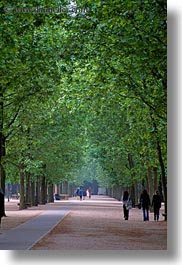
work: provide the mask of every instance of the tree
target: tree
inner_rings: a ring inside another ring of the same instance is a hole
[[[144,181],[152,184],[155,171],[155,183],[157,176],[156,172],[161,171],[165,201],[167,206],[166,173],[166,105],[167,101],[166,84],[166,4],[163,0],[159,2],[151,1],[120,1],[116,0],[107,2],[96,1],[76,1],[75,14],[68,12],[61,14],[35,14],[37,16],[17,14],[10,17],[6,14],[4,18],[10,29],[4,33],[7,39],[4,43],[4,51],[7,57],[3,67],[10,61],[8,72],[3,79],[4,89],[1,94],[3,115],[2,133],[10,138],[10,131],[5,129],[8,118],[11,122],[11,139],[8,144],[8,155],[12,156],[14,150],[21,150],[21,157],[26,157],[26,168],[37,174],[41,163],[46,164],[46,178],[51,184],[63,180],[75,183],[82,182],[87,174],[89,179],[95,179],[99,182],[109,186],[120,185],[131,188]],[[5,47],[13,42],[13,46],[10,54]],[[5,115],[4,108],[8,103],[11,107]],[[14,140],[21,136],[20,147]],[[62,5],[67,8],[67,0]],[[47,1],[39,1],[44,5]],[[31,115],[27,109],[27,105],[31,111]],[[13,112],[17,114],[10,118]],[[53,1],[49,4],[54,7]],[[12,55],[16,54],[15,60]]]

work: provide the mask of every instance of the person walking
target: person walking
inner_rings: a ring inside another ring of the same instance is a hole
[[[123,200],[122,198],[123,203],[123,207],[124,219],[127,220],[129,219],[129,210],[131,207],[131,200],[129,194],[129,192],[128,191],[124,191],[123,196]]]
[[[83,195],[83,191],[82,187],[80,187],[79,192],[80,201],[82,201]]]
[[[149,221],[149,212],[150,202],[150,198],[148,193],[146,189],[143,189],[143,191],[141,195],[140,196],[140,202],[143,213],[143,221]]]
[[[83,188],[83,199],[84,201],[87,195],[86,190],[86,189],[87,188]]]
[[[89,195],[89,199],[91,199],[92,192],[92,188],[90,186],[88,190]]]
[[[152,201],[152,205],[154,212],[154,221],[159,221],[159,213],[161,206],[161,197],[158,190],[157,190],[155,194],[153,196]]]

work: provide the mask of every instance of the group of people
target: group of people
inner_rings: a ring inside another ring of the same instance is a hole
[[[146,189],[143,189],[143,190],[140,196],[139,209],[142,209],[143,215],[143,221],[149,221],[149,214],[150,206],[154,207],[153,208],[154,216],[154,221],[159,221],[159,214],[161,206],[161,197],[158,190],[155,193],[152,198],[152,203],[151,203],[149,194],[148,193]],[[131,207],[132,202],[128,191],[125,191],[123,195],[123,207],[124,219],[127,220],[129,219],[129,211],[132,206]]]
[[[91,198],[91,189],[90,188],[88,189],[80,187],[78,187],[75,193],[75,196],[79,197],[80,201],[85,199],[86,196],[90,198]]]

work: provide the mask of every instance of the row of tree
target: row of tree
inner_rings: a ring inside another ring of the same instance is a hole
[[[53,194],[53,183],[67,182],[74,186],[81,184],[84,180],[91,181],[95,179],[101,185],[109,188],[120,186],[131,189],[133,200],[137,201],[137,197],[139,184],[147,187],[152,195],[161,180],[167,213],[167,154],[166,133],[167,111],[166,42],[166,1],[103,1],[99,0],[89,1],[76,1],[70,10],[70,1],[63,1],[59,4],[55,1],[34,0],[30,3],[5,1],[1,4],[2,13],[1,18],[1,53],[0,108],[0,171],[1,187],[5,190],[5,182],[21,182],[20,208],[24,208],[27,202],[33,204],[33,198],[38,198],[38,191],[42,193],[42,199],[36,199],[35,204],[39,201],[46,202],[48,189],[51,199]],[[59,8],[60,12],[46,12],[46,8]],[[37,6],[42,8],[42,12],[30,12]]]

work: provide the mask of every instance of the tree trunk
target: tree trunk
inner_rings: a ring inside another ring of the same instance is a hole
[[[154,192],[153,181],[153,172],[151,167],[148,167],[147,172],[147,177],[146,175],[147,181],[147,189],[150,196],[150,198],[151,198]]]
[[[35,185],[35,181],[31,181],[31,195],[30,200],[31,206],[37,206],[36,196]]]
[[[0,207],[1,209],[0,210],[0,214],[2,214],[2,216],[6,216],[5,209],[5,187],[3,191],[3,186],[1,186],[0,189],[2,187],[2,191],[3,193],[1,197],[1,200],[0,205],[1,203]],[[3,172],[1,172],[2,175],[6,173],[5,172],[3,168]],[[0,220],[1,222],[1,218],[0,216]]]
[[[68,194],[68,181],[64,180],[62,183],[62,194]]]
[[[133,181],[133,185],[132,183],[130,198],[131,196],[133,206],[136,204],[137,200],[136,201],[137,196],[136,191],[136,181],[134,181],[135,175],[135,174],[133,171],[131,174]],[[134,168],[134,164],[132,154],[130,153],[128,153],[128,157],[129,167],[131,170]]]
[[[45,204],[47,203],[47,197],[46,184],[46,180],[45,176],[41,176],[41,183],[40,198],[40,204],[44,205]]]
[[[60,194],[61,192],[60,186],[62,185],[59,184],[55,184],[55,192],[54,190],[55,194]]]
[[[2,188],[4,195],[5,193],[5,187],[6,173],[4,168],[2,164],[0,164],[0,172],[1,180],[0,187]]]
[[[3,158],[5,155],[5,137],[3,133],[4,123],[3,119],[4,117],[4,103],[3,94],[3,90],[4,89],[0,88],[0,188],[2,188],[4,196],[3,195],[2,210],[4,212],[4,216],[6,216],[5,211],[5,190],[6,174],[5,170],[3,166]],[[1,217],[0,219],[1,221]]]
[[[165,167],[163,161],[161,149],[159,142],[158,140],[157,143],[157,147],[158,157],[161,169],[161,178],[162,184],[164,195],[165,211],[165,220],[167,220],[167,180],[165,172]]]
[[[121,187],[119,186],[115,186],[117,185],[113,186],[113,197],[118,200],[120,201],[121,199]]]
[[[31,192],[30,187],[30,172],[26,172],[26,186],[25,201],[26,205],[31,205],[31,198],[30,200],[31,196],[30,190]]]
[[[154,190],[155,192],[158,188],[158,176],[157,167],[153,167],[153,169],[154,181],[153,182]]]
[[[21,210],[26,208],[25,205],[25,198],[24,183],[24,174],[25,176],[24,171],[24,165],[22,164],[20,168],[20,204],[19,209]]]
[[[68,185],[68,193],[69,197],[73,197],[75,188],[74,186],[75,185],[71,183],[71,184]]]
[[[165,220],[167,220],[167,178],[166,178],[164,162],[163,161],[161,148],[159,140],[161,138],[159,138],[157,133],[158,129],[157,131],[157,126],[151,113],[151,118],[153,122],[154,128],[155,128],[156,138],[157,139],[156,143],[158,158],[161,170],[161,179],[164,195],[165,211]]]
[[[4,194],[5,194],[5,174],[4,169],[2,163],[3,158],[5,155],[5,138],[2,131],[3,131],[3,125],[4,127],[3,118],[4,105],[3,100],[3,91],[1,87],[0,90],[0,184]]]
[[[49,204],[50,202],[54,202],[53,188],[53,184],[51,183],[49,183],[48,186],[48,200]]]
[[[130,197],[132,201],[132,206],[134,207],[136,203],[135,200],[135,185],[133,184],[130,189]]]
[[[35,189],[35,201],[36,207],[39,203],[39,199],[40,201],[39,194],[40,193],[39,190],[40,190],[39,185],[39,176],[36,176]]]
[[[3,163],[3,157],[4,157],[6,152],[5,151],[5,138],[2,132],[3,126],[3,124],[0,124],[0,180],[1,180],[0,184],[2,189],[5,195],[5,187],[6,177],[6,173],[2,163]]]
[[[135,206],[138,202],[139,199],[138,196],[139,198],[138,193],[138,184],[136,180],[133,185],[133,188],[134,192],[133,190],[134,195],[132,199],[133,207],[135,207]]]

